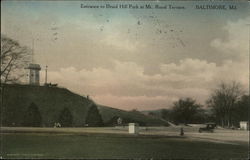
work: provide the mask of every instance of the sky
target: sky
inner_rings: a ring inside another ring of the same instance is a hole
[[[110,2],[95,1],[1,1],[1,33],[17,41],[22,45],[32,48],[32,41],[34,41],[34,62],[42,66],[40,83],[44,83],[45,68],[48,64],[48,82],[57,83],[61,86],[81,95],[89,95],[96,103],[126,110],[151,110],[172,107],[174,102],[181,98],[191,97],[198,102],[203,105],[217,85],[222,82],[230,83],[234,81],[239,82],[246,93],[249,89],[249,25],[248,2],[213,2],[218,5],[235,5],[237,10],[203,10],[195,9],[195,5],[204,5],[211,4],[211,2],[199,2],[189,1],[185,2],[157,1],[138,1],[134,2],[128,1],[116,1]],[[141,9],[81,8],[81,6],[106,5],[129,4],[144,6],[148,4],[153,5],[169,5],[183,7],[186,9]]]

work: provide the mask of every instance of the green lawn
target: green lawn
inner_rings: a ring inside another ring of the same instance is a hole
[[[2,157],[5,158],[153,158],[177,158],[181,159],[186,158],[198,158],[196,159],[205,158],[217,158],[221,159],[238,158],[247,158],[248,146],[247,144],[238,145],[215,143],[211,142],[193,141],[187,138],[183,137],[144,136],[117,135],[107,134],[73,134],[67,134],[29,133],[13,133],[11,134],[3,134],[1,143],[2,147]]]

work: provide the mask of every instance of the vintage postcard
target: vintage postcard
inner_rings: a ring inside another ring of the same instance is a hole
[[[7,159],[160,159],[249,159],[249,50],[250,18],[248,1],[179,1],[157,0],[113,0],[109,1],[101,0],[62,1],[58,0],[2,0],[1,5],[1,55],[0,116],[1,122],[0,143],[0,159]]]

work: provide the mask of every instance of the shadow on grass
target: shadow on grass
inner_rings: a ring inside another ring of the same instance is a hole
[[[95,158],[102,159],[121,159],[141,158],[146,159],[150,158],[163,159],[181,159],[185,158],[192,159],[208,159],[224,159],[237,158],[242,159],[247,157],[248,147],[247,145],[240,145],[220,144],[216,143],[191,140],[185,137],[177,136],[134,135],[111,134],[95,133],[74,134],[62,133],[58,134],[48,133],[4,133],[2,136],[2,145],[3,147],[2,154],[4,158],[67,158],[65,159],[74,158],[78,158],[91,159]]]

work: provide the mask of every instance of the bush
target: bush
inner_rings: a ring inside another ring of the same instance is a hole
[[[62,127],[71,127],[73,123],[73,117],[69,109],[68,108],[64,108],[61,112],[59,116],[59,123],[60,123]]]
[[[86,116],[86,121],[85,123],[89,125],[87,126],[94,127],[103,126],[103,121],[101,116],[98,110],[96,105],[94,104],[92,104],[88,111],[87,118]]]
[[[42,123],[42,118],[38,108],[35,103],[31,103],[27,110],[27,111],[24,116],[24,118],[23,125],[29,127],[40,127]]]

